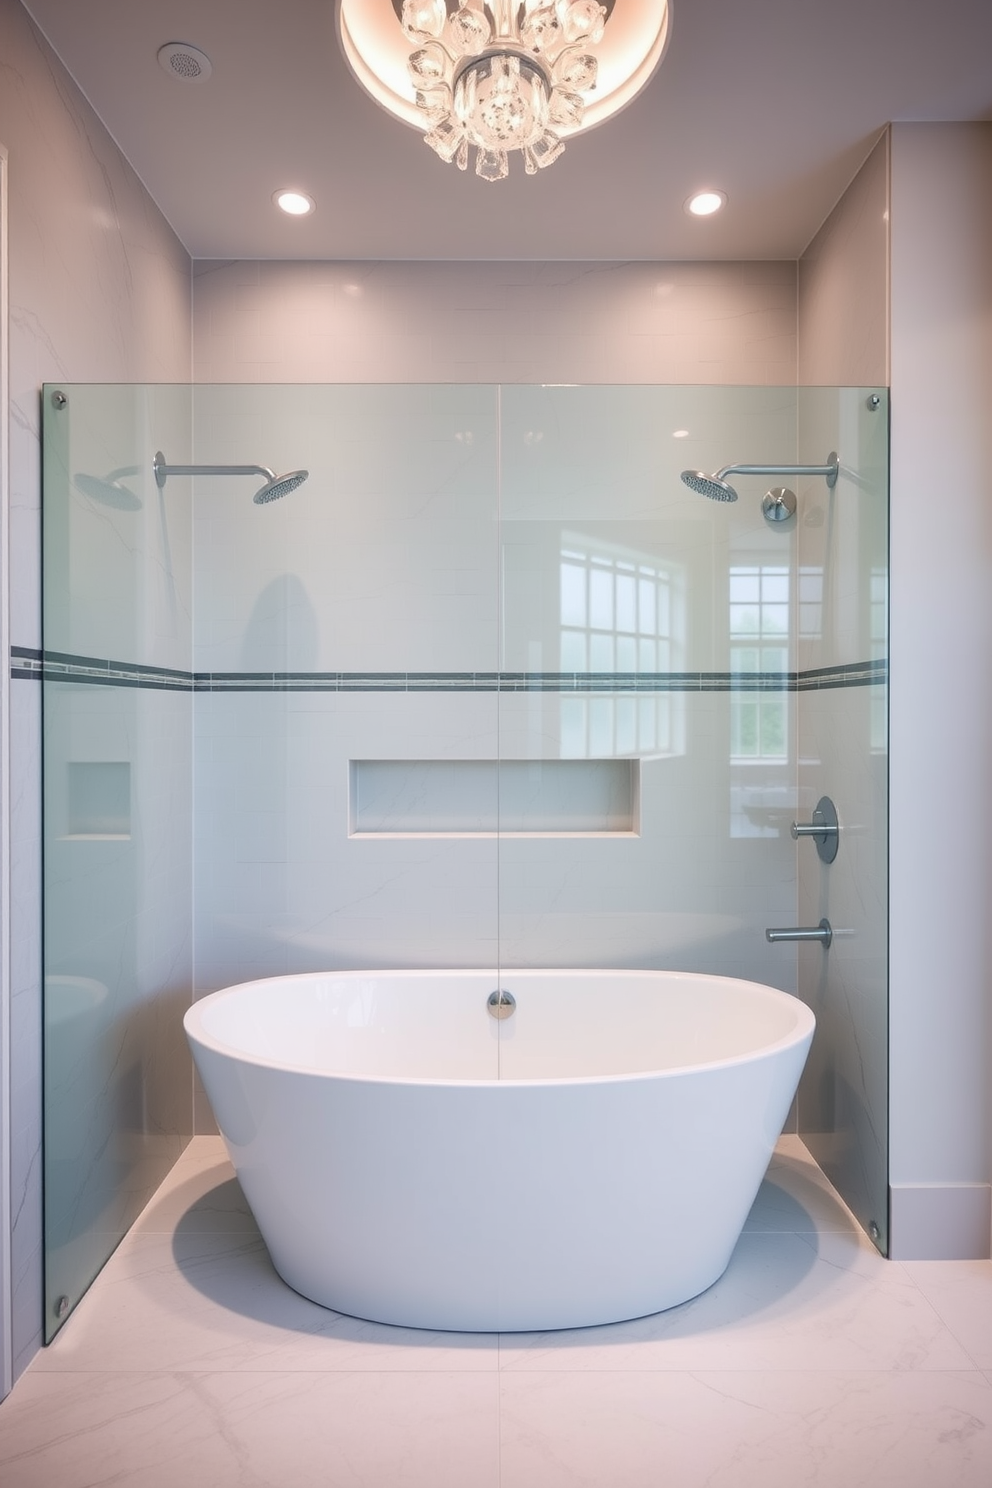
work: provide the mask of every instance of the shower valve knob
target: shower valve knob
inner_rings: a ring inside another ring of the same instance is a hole
[[[839,824],[835,806],[829,797],[824,796],[819,801],[813,813],[813,820],[809,823],[792,822],[791,833],[793,838],[810,837],[815,841],[819,857],[823,862],[830,863],[836,858],[839,842]]]

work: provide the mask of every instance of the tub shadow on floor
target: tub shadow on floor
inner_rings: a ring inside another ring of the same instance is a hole
[[[416,1348],[426,1345],[455,1348],[494,1339],[497,1335],[419,1330],[350,1318],[312,1302],[295,1292],[277,1274],[236,1179],[231,1178],[198,1197],[178,1219],[172,1245],[174,1261],[187,1283],[217,1306],[262,1323],[301,1334],[346,1333],[352,1341]],[[516,1333],[513,1338],[553,1337],[561,1347],[612,1340],[621,1330],[633,1340],[647,1332],[654,1337],[680,1338],[732,1328],[746,1320],[774,1316],[798,1290],[811,1297],[830,1285],[834,1265],[817,1267],[820,1250],[818,1224],[802,1203],[769,1177],[762,1184],[747,1223],[723,1276],[707,1291],[674,1308],[638,1319],[541,1335]],[[844,1211],[822,1191],[815,1196],[821,1224],[831,1218],[839,1240],[857,1244]]]

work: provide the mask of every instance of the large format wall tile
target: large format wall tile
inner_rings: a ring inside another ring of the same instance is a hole
[[[195,377],[198,382],[325,382],[604,383],[792,385],[796,373],[795,263],[531,263],[207,262],[196,265],[194,288]]]

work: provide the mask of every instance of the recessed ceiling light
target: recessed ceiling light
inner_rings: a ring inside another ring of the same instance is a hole
[[[208,56],[200,49],[187,43],[173,42],[161,46],[157,53],[158,60],[163,69],[172,77],[184,82],[199,83],[205,82],[212,74],[212,64]]]
[[[672,437],[678,439],[688,437],[690,431],[686,429],[678,429],[672,432]]]
[[[708,216],[720,210],[727,202],[726,192],[714,190],[705,190],[695,194],[686,201],[684,205],[686,212],[695,216]]]
[[[312,213],[315,209],[315,201],[307,195],[298,191],[290,189],[283,189],[274,193],[273,200],[280,209],[289,215],[302,216]]]

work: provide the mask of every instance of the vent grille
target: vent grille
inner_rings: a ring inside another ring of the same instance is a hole
[[[207,55],[198,48],[184,43],[168,43],[160,48],[157,54],[160,65],[171,76],[185,82],[196,83],[205,82],[211,75],[212,65]]]

